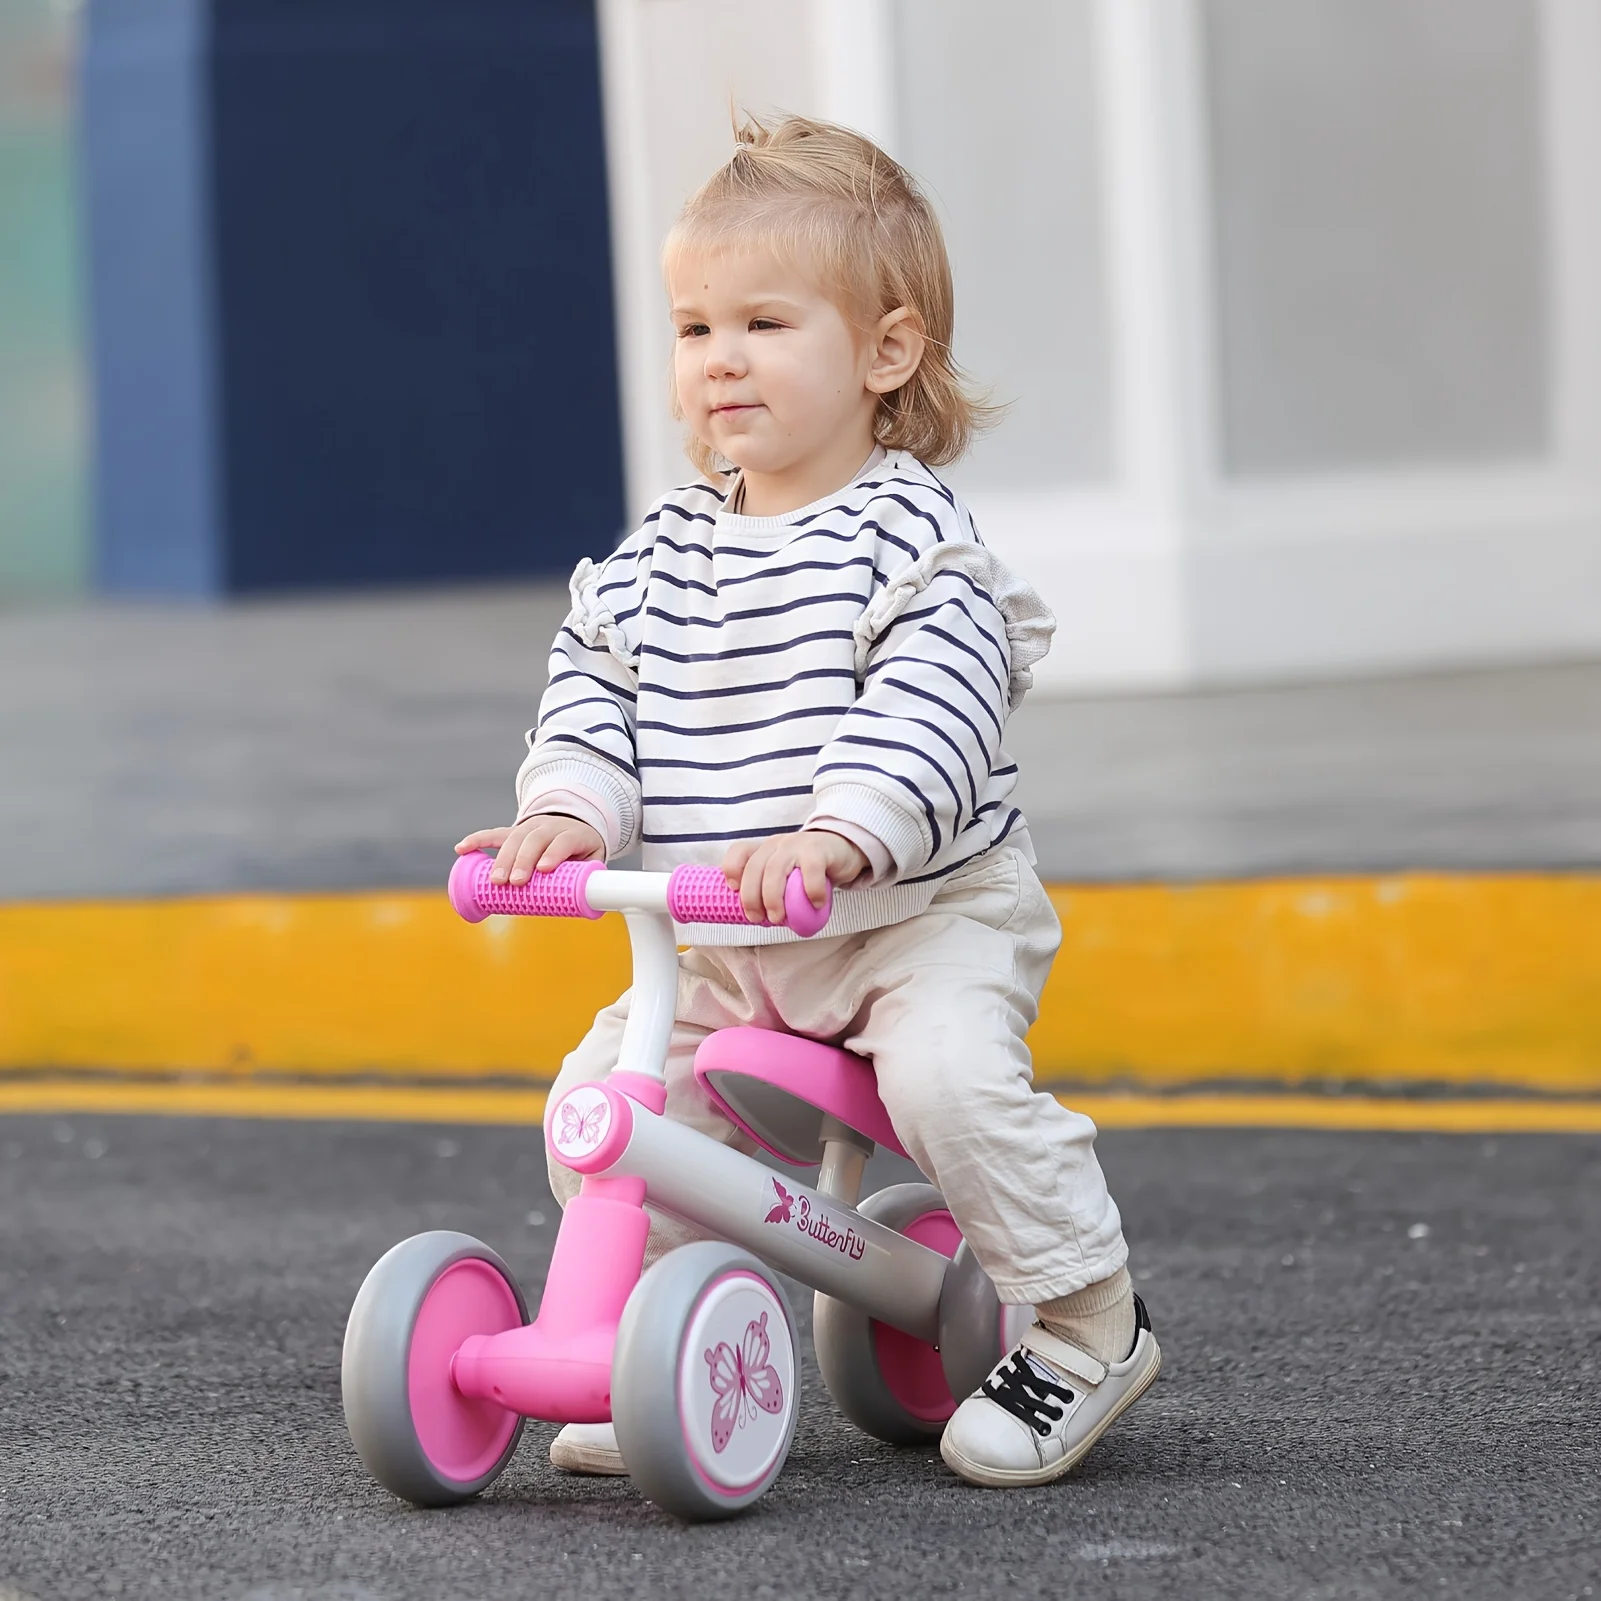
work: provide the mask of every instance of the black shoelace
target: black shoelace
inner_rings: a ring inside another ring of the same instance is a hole
[[[1072,1389],[1045,1380],[1029,1361],[1023,1351],[1012,1354],[1010,1362],[994,1371],[983,1385],[984,1393],[998,1405],[1021,1420],[1043,1438],[1049,1435],[1053,1424],[1064,1416],[1065,1410],[1076,1399]]]

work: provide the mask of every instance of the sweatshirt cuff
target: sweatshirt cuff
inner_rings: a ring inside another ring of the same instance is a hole
[[[594,791],[570,789],[540,790],[531,801],[520,809],[515,821],[519,823],[538,815],[563,815],[575,818],[589,825],[604,842],[605,858],[610,861],[617,853],[619,834],[616,817]]]
[[[892,857],[896,873],[903,874],[927,862],[933,843],[926,831],[926,820],[912,813],[872,786],[856,783],[838,783],[819,788],[811,820],[825,816],[852,823],[882,843]]]
[[[633,848],[639,814],[638,790],[620,772],[606,764],[585,761],[565,755],[541,757],[537,747],[524,762],[517,778],[518,807],[516,821],[547,812],[571,813],[594,825],[606,844],[607,859]]]
[[[875,835],[851,821],[825,812],[817,812],[803,825],[804,829],[834,832],[861,850],[868,863],[867,870],[848,886],[840,887],[867,888],[881,885],[893,874],[894,862],[888,847]]]

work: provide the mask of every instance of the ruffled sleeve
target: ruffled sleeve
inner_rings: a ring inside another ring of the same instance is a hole
[[[937,544],[894,573],[856,622],[854,664],[859,682],[865,679],[879,641],[892,631],[898,620],[935,586],[941,575],[948,575],[991,602],[1003,623],[1008,672],[1007,685],[1008,711],[1016,707],[1033,684],[1033,668],[1049,651],[1057,620],[1033,587],[1009,569],[988,547],[964,542]]]

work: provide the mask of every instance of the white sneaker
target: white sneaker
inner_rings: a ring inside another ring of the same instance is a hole
[[[564,1426],[553,1439],[549,1451],[549,1458],[553,1466],[569,1473],[606,1476],[626,1476],[628,1472],[618,1446],[614,1426],[610,1423],[585,1424],[571,1423]]]
[[[946,1425],[941,1442],[941,1456],[955,1472],[972,1483],[988,1486],[1040,1485],[1062,1477],[1082,1459],[1101,1436],[1155,1381],[1162,1361],[1143,1301],[1135,1295],[1136,1331],[1131,1353],[1120,1363],[1105,1365],[1035,1322],[974,1395],[963,1401]]]

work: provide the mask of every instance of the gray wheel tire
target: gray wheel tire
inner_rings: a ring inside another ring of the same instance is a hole
[[[613,1420],[620,1452],[637,1487],[651,1502],[687,1521],[704,1521],[730,1516],[754,1502],[780,1474],[792,1442],[798,1408],[799,1343],[787,1301],[773,1274],[753,1255],[728,1243],[711,1241],[689,1244],[668,1254],[644,1274],[628,1300],[620,1322],[612,1369]],[[745,1394],[759,1393],[765,1403],[718,1407],[718,1401],[740,1393],[728,1384],[736,1348],[745,1354],[758,1381]]]
[[[423,1447],[411,1409],[410,1366],[413,1335],[424,1302],[441,1278],[460,1263],[481,1263],[500,1277],[508,1294],[500,1297],[489,1278],[482,1281],[502,1305],[501,1327],[509,1327],[513,1304],[519,1324],[528,1322],[527,1305],[509,1269],[494,1251],[470,1236],[452,1231],[432,1231],[402,1241],[385,1254],[367,1274],[350,1312],[343,1347],[341,1381],[346,1424],[361,1459],[373,1476],[396,1496],[420,1506],[444,1506],[472,1498],[498,1476],[515,1451],[523,1424],[519,1417],[503,1449],[490,1464],[462,1477],[440,1467]],[[488,1403],[458,1400],[463,1409],[479,1409],[492,1435],[505,1425]],[[442,1391],[450,1385],[448,1371],[436,1376]],[[495,1333],[499,1328],[483,1327],[464,1332]]]
[[[958,1402],[973,1394],[1034,1318],[1033,1308],[1001,1303],[991,1282],[964,1239],[947,1271],[939,1309],[940,1353],[948,1386]]]
[[[814,1299],[813,1336],[817,1359],[828,1392],[843,1414],[866,1433],[893,1445],[922,1445],[941,1436],[945,1420],[919,1416],[895,1396],[883,1372],[875,1321],[849,1303],[818,1293]],[[900,1232],[928,1213],[948,1211],[940,1191],[929,1184],[909,1183],[889,1187],[868,1197],[859,1207],[861,1215]]]

